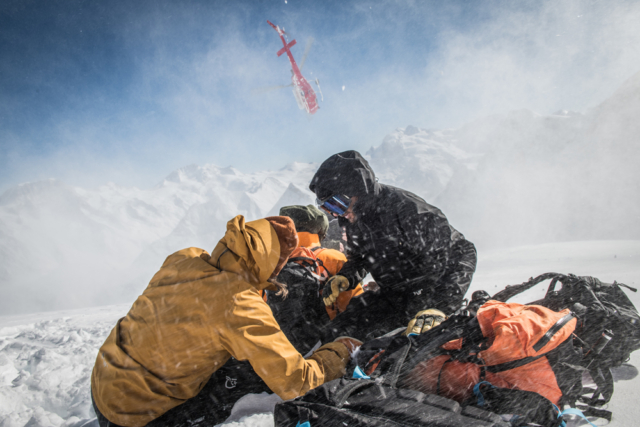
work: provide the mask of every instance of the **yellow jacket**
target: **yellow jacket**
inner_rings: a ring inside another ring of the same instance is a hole
[[[278,261],[280,249],[276,233],[265,219],[245,223],[243,216],[237,216],[227,224],[227,231],[210,256],[206,251],[196,248],[183,249],[169,256],[125,317],[119,320],[99,351],[91,380],[91,388],[96,406],[109,421],[124,426],[143,426],[172,408],[197,395],[214,372],[226,363],[230,357],[249,361],[256,372],[275,393],[285,400],[305,394],[309,390],[342,375],[349,356],[346,346],[339,343],[326,344],[306,360],[293,347],[282,332],[270,309],[260,296],[260,291],[271,285],[267,282]]]

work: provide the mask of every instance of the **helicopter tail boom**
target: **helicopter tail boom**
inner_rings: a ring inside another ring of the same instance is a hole
[[[296,44],[296,40],[294,38],[289,44],[285,44],[285,46],[277,52],[277,56],[279,57],[280,56],[287,51]]]

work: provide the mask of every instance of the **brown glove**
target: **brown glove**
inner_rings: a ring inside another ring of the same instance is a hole
[[[351,355],[364,343],[352,337],[339,337],[334,340],[334,342],[338,342],[344,344]]]
[[[322,293],[323,301],[326,306],[330,306],[332,304],[336,301],[340,293],[349,289],[349,283],[347,278],[343,276],[337,275],[328,279],[325,284]]]
[[[442,323],[447,317],[444,313],[436,309],[429,309],[418,312],[416,315],[408,324],[407,330],[402,334],[406,336],[410,334],[421,334]]]

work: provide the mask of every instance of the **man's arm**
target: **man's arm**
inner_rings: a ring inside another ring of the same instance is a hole
[[[367,269],[362,265],[364,263],[360,260],[354,260],[348,259],[339,272],[339,275],[344,276],[349,282],[349,289],[353,289],[360,283],[361,283],[368,273]]]
[[[270,309],[255,290],[248,290],[235,295],[235,304],[229,316],[227,324],[221,339],[225,347],[233,357],[239,360],[248,360],[258,375],[262,378],[272,391],[285,400],[295,398],[320,385],[341,376],[349,359],[349,352],[343,343],[328,343],[318,349],[309,359],[305,359],[290,343],[273,317]]]
[[[437,208],[427,203],[422,199],[414,194],[403,190],[398,190],[401,194],[402,202],[397,205],[397,220],[403,233],[403,243],[408,248],[407,255],[415,259],[412,264],[421,265],[425,268],[424,274],[436,282],[445,272],[452,255],[452,250],[454,242],[464,237],[451,227],[445,215]]]

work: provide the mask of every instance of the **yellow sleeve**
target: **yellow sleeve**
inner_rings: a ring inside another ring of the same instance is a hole
[[[326,382],[341,376],[350,357],[345,346],[339,343],[333,343],[320,349],[306,360],[290,343],[275,320],[269,307],[262,299],[257,291],[252,289],[234,295],[234,304],[227,316],[227,322],[221,334],[221,340],[227,351],[238,360],[248,360],[258,375],[262,378],[272,391],[285,400],[303,395],[308,391]]]

